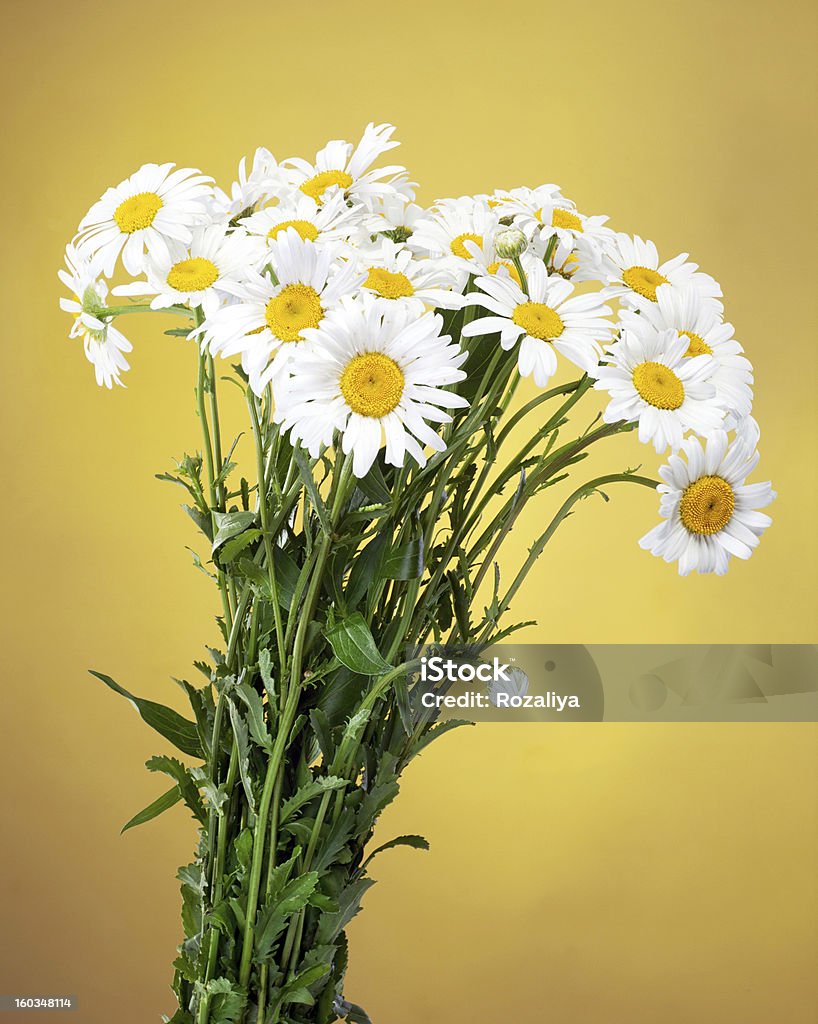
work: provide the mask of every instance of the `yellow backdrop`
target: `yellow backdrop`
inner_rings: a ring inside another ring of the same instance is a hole
[[[4,709],[3,928],[8,947],[0,967],[0,992],[77,993],[83,1024],[141,1024],[170,1009],[170,965],[180,930],[175,866],[187,860],[194,832],[181,811],[119,839],[118,826],[159,791],[140,763],[161,747],[127,706],[84,674],[89,665],[109,672],[144,695],[175,702],[174,684],[211,637],[214,597],[183,548],[194,536],[172,490],[151,476],[197,443],[192,404],[194,349],[146,324],[127,324],[135,344],[127,391],[99,391],[57,305],[62,248],[93,199],[145,161],[174,160],[230,181],[238,158],[263,143],[278,155],[311,154],[329,137],[356,138],[367,120],[395,122],[422,198],[557,181],[585,212],[608,212],[615,227],[655,239],[666,258],[685,249],[724,285],[728,314],[757,369],[756,414],[763,427],[761,471],[778,489],[771,528],[755,558],[726,577],[685,579],[635,546],[656,519],[656,498],[642,489],[587,506],[564,527],[515,604],[514,614],[542,624],[526,638],[562,642],[815,642],[815,222],[811,182],[815,25],[807,0],[782,5],[752,0],[557,4],[417,1],[407,5],[292,4],[247,0],[241,4],[30,0],[9,6],[2,42],[4,347],[2,380]],[[399,850],[383,858],[364,913],[353,925],[349,996],[368,1008],[376,1024],[481,1024],[498,1021],[802,1024],[815,1020],[817,778],[812,726],[492,726],[459,733],[421,757],[382,823],[382,836],[423,830],[433,843],[430,855]],[[657,463],[628,436],[605,457],[608,466]],[[540,506],[516,530],[505,559],[509,566],[525,552],[544,510]]]

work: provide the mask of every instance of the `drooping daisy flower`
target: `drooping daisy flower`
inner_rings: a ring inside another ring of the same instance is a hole
[[[679,574],[685,576],[691,572],[725,574],[730,557],[749,558],[763,532],[772,523],[769,516],[756,510],[768,506],[776,496],[769,482],[747,485],[745,480],[758,463],[758,452],[747,449],[739,440],[729,446],[727,433],[720,431],[708,439],[704,448],[697,438],[689,438],[682,446],[686,461],[679,454],[671,456],[659,472],[664,482],[657,487],[661,494],[660,513],[665,520],[639,540],[640,546],[669,562],[678,561]]]
[[[357,147],[342,140],[331,140],[316,156],[314,165],[301,158],[290,158],[282,163],[290,184],[320,205],[336,189],[348,198],[366,202],[373,196],[394,191],[394,187],[390,179],[405,175],[405,168],[393,165],[374,170],[368,169],[382,154],[400,144],[390,139],[396,128],[388,124],[376,125],[369,123]]]
[[[595,372],[595,388],[608,391],[612,397],[602,416],[606,423],[638,421],[638,436],[642,443],[652,442],[659,454],[669,447],[675,451],[680,447],[685,433],[691,430],[702,436],[710,435],[722,425],[726,411],[716,402],[716,389],[710,381],[716,367],[711,355],[686,357],[689,340],[672,329],[658,331],[649,324],[639,324],[637,329],[624,330],[620,339],[608,348],[605,361]]]
[[[652,241],[644,241],[638,236],[631,237],[623,233],[617,233],[606,246],[603,256],[607,286],[604,293],[609,297],[619,297],[626,305],[635,302],[640,298],[653,302],[657,301],[657,289],[664,284],[670,284],[672,288],[691,287],[704,296],[714,298],[722,295],[721,288],[711,276],[698,271],[697,265],[687,262],[687,254],[683,253],[668,261],[660,263],[657,248]]]
[[[490,243],[500,225],[498,214],[479,201],[471,197],[461,197],[457,199],[442,199],[415,223],[413,232],[407,243],[411,249],[421,255],[438,259],[458,275],[464,285],[469,274],[474,274],[477,268],[474,261],[480,250]]]
[[[242,157],[238,169],[238,180],[233,182],[229,196],[222,188],[215,187],[211,205],[215,218],[230,220],[243,215],[276,197],[287,188],[286,178],[272,153],[264,147],[258,147],[254,153],[251,171],[247,173],[246,158]]]
[[[266,247],[260,239],[250,237],[240,230],[229,230],[226,223],[194,228],[192,242],[186,248],[174,247],[168,256],[146,262],[146,281],[133,282],[114,288],[113,293],[119,295],[152,295],[151,308],[161,309],[176,305],[186,305],[192,308],[201,307],[205,315],[212,315],[227,298],[236,294],[247,275],[248,269],[259,268],[266,252]]]
[[[611,311],[597,295],[572,296],[574,285],[556,276],[549,276],[543,262],[529,258],[522,263],[528,280],[528,295],[511,277],[498,275],[477,278],[476,283],[483,294],[471,293],[465,299],[466,304],[486,307],[493,315],[479,318],[463,326],[463,336],[472,337],[500,332],[501,347],[510,351],[519,340],[518,367],[522,377],[533,376],[538,387],[545,387],[557,368],[555,349],[587,373],[595,373],[602,351],[601,345],[610,339],[613,325],[605,318]]]
[[[120,377],[121,373],[130,369],[123,353],[132,351],[132,345],[122,333],[103,317],[108,290],[107,284],[99,277],[96,265],[85,261],[79,255],[73,245],[68,245],[65,254],[66,270],[59,270],[58,275],[63,284],[70,290],[71,298],[60,298],[61,309],[74,315],[74,323],[69,333],[70,338],[82,338],[86,357],[94,367],[97,384],[111,389],[114,383],[123,386]]]
[[[374,230],[398,242],[405,242],[412,234],[417,221],[426,214],[423,208],[410,200],[407,195],[398,189],[394,192],[371,197],[370,206],[374,221]]]
[[[342,193],[337,191],[321,205],[299,191],[288,193],[278,205],[265,208],[254,213],[240,222],[249,234],[261,237],[271,243],[290,227],[303,239],[317,244],[362,241],[376,228],[375,218],[360,204],[350,206]]]
[[[134,276],[143,270],[145,253],[158,260],[167,257],[171,243],[190,244],[193,228],[208,219],[207,202],[212,194],[211,179],[194,170],[184,168],[173,171],[174,163],[160,165],[146,164],[120,184],[107,190],[81,221],[76,245],[83,258],[98,260],[104,274],[111,278],[120,252],[126,270]]]
[[[659,330],[672,328],[688,339],[687,357],[705,354],[711,355],[717,366],[711,380],[716,389],[717,399],[724,408],[734,412],[740,418],[748,415],[751,409],[753,376],[752,365],[742,354],[743,348],[733,337],[733,326],[723,322],[721,303],[714,299],[703,296],[694,288],[669,288],[661,285],[657,288],[655,303],[645,299],[640,300],[636,311],[622,310],[620,319],[625,327],[636,329],[646,321]]]
[[[250,272],[247,279],[236,291],[236,302],[220,308],[205,320],[198,332],[211,352],[226,358],[240,353],[254,391],[259,395],[291,356],[292,343],[303,341],[305,329],[319,327],[328,311],[342,296],[353,291],[363,280],[353,261],[337,259],[338,252],[330,246],[319,247],[301,238],[293,228],[289,228],[269,245],[269,253],[277,284],[269,276]]]
[[[425,446],[441,452],[446,444],[427,422],[446,423],[452,419],[445,409],[467,407],[467,400],[443,388],[466,377],[460,367],[468,355],[442,333],[442,316],[428,312],[419,317],[411,306],[376,299],[367,301],[346,301],[326,317],[319,328],[308,331],[312,344],[297,351],[288,367],[289,379],[281,388],[276,415],[295,441],[301,441],[315,458],[323,446],[331,445],[335,431],[342,433],[342,451],[353,456],[353,473],[360,478],[367,473],[385,440],[386,463],[401,467],[407,453],[421,466],[426,463]]]
[[[367,276],[363,283],[364,289],[383,299],[411,303],[420,313],[428,306],[447,309],[461,308],[463,298],[456,286],[458,282],[453,274],[434,260],[417,260],[411,249],[382,237],[376,245],[360,252],[360,266]]]

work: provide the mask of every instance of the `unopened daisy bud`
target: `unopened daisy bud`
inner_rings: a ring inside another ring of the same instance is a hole
[[[494,243],[496,255],[502,259],[513,259],[523,253],[527,247],[527,240],[525,235],[520,229],[511,227],[497,232],[495,236]]]

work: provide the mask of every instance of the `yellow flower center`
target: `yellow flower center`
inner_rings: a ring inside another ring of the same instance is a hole
[[[364,286],[376,292],[379,296],[389,299],[414,296],[414,288],[407,276],[399,272],[392,272],[382,268],[376,267],[369,270]]]
[[[301,340],[301,333],[304,329],[318,327],[324,315],[319,295],[312,287],[302,284],[292,284],[283,288],[279,294],[270,299],[266,306],[265,317],[268,327],[281,341],[292,342]]]
[[[735,500],[733,489],[727,481],[718,476],[708,475],[700,478],[689,485],[682,494],[679,513],[682,523],[689,532],[704,535],[710,535],[720,532],[730,521],[734,512]]]
[[[341,170],[327,170],[319,173],[306,181],[300,186],[300,190],[319,204],[324,193],[333,186],[339,186],[345,190],[353,184],[353,177],[346,172]]]
[[[652,301],[656,301],[656,289],[661,285],[668,282],[667,278],[656,270],[640,266],[634,266],[625,270],[623,274],[624,283],[638,294]]]
[[[663,364],[651,361],[647,361],[635,367],[632,377],[634,385],[641,398],[653,407],[664,410],[676,410],[683,404],[685,395],[684,386],[673,370]]]
[[[583,227],[582,222],[576,214],[569,210],[558,208],[554,208],[552,215],[552,226],[556,228],[568,229],[576,232],[583,233]]]
[[[345,368],[340,379],[340,389],[349,407],[355,412],[365,417],[378,418],[385,416],[397,407],[402,397],[405,380],[403,372],[395,361],[382,353],[367,353],[354,357]]]
[[[680,334],[688,338],[689,345],[685,355],[689,357],[699,356],[703,354],[711,355],[713,350],[704,340],[700,335],[690,331],[679,331]]]
[[[163,205],[162,199],[156,194],[152,192],[143,192],[130,197],[119,204],[113,215],[115,222],[122,232],[128,234],[150,227],[157,214]]]
[[[499,271],[501,267],[505,267],[508,271],[512,279],[521,287],[522,283],[518,272],[516,268],[512,263],[502,260],[492,262],[488,265],[487,270],[490,275],[496,275]]]
[[[472,255],[465,247],[464,242],[472,242],[481,248],[483,244],[483,239],[480,235],[466,232],[459,235],[452,240],[450,244],[451,252],[458,257],[467,259],[471,259]]]
[[[317,227],[309,221],[297,219],[295,220],[286,220],[273,227],[268,233],[268,239],[273,240],[281,233],[290,228],[294,228],[302,240],[315,241],[319,234]]]
[[[214,263],[207,259],[200,257],[194,257],[177,262],[172,266],[167,276],[167,282],[170,287],[181,292],[191,293],[209,288],[219,278],[219,272]]]
[[[555,310],[544,304],[530,301],[516,306],[512,318],[513,322],[524,329],[529,336],[540,340],[549,341],[557,338],[564,332],[564,324],[561,318]]]

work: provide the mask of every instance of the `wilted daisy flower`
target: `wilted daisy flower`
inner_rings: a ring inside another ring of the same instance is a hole
[[[729,432],[733,432],[736,440],[744,445],[748,452],[752,452],[757,449],[760,439],[760,426],[751,414],[739,417],[729,412],[724,422],[724,429]]]
[[[469,272],[476,277],[491,275],[499,275],[503,277],[509,277],[519,285],[521,284],[521,278],[512,260],[499,258],[495,250],[494,239],[496,234],[490,234],[482,240],[480,246],[470,244],[469,248],[473,254],[469,264]],[[461,271],[458,277],[458,283],[462,287],[465,283],[464,276]]]
[[[606,246],[603,258],[607,286],[604,293],[609,297],[618,297],[627,304],[635,302],[640,298],[653,302],[657,301],[657,290],[661,285],[668,284],[674,288],[691,287],[704,296],[713,297],[722,296],[721,288],[711,276],[698,271],[696,264],[686,262],[688,253],[683,253],[668,261],[660,264],[657,248],[652,241],[644,241],[638,236],[631,237],[623,233],[616,233]]]
[[[407,453],[421,465],[426,465],[425,446],[441,452],[446,445],[428,423],[448,423],[452,417],[444,409],[467,407],[467,400],[443,388],[466,377],[460,367],[468,355],[441,333],[443,322],[441,315],[428,312],[419,317],[411,306],[379,300],[361,301],[346,300],[325,318],[319,328],[307,331],[312,344],[299,350],[289,366],[289,378],[281,390],[276,415],[295,441],[301,441],[315,458],[323,447],[331,444],[336,430],[343,434],[342,451],[353,456],[353,473],[360,478],[368,472],[385,440],[385,459],[390,465],[402,466]]]
[[[338,261],[336,250],[329,246],[318,247],[312,242],[303,240],[292,227],[270,244],[269,252],[277,283],[268,276],[250,272],[247,279],[236,291],[236,301],[217,310],[205,320],[198,332],[211,352],[226,358],[240,353],[254,390],[260,394],[289,357],[291,343],[303,341],[305,329],[318,327],[333,304],[359,286],[363,278],[352,261]]]
[[[437,258],[449,268],[459,275],[460,282],[464,283],[468,275],[475,272],[474,260],[486,244],[493,243],[493,237],[499,226],[499,218],[496,212],[472,197],[461,197],[457,199],[440,199],[416,224],[407,245],[421,255]]]
[[[285,179],[273,154],[265,148],[259,147],[255,152],[250,173],[246,170],[246,158],[242,157],[238,169],[238,180],[232,183],[230,195],[218,187],[213,190],[212,209],[215,217],[226,219],[233,219],[242,215],[278,196],[287,187]]]
[[[753,374],[751,364],[742,354],[743,348],[733,337],[733,326],[722,321],[722,303],[702,295],[693,287],[676,289],[660,286],[656,293],[656,301],[640,300],[636,311],[622,310],[621,321],[626,328],[637,329],[646,321],[659,330],[672,328],[689,340],[686,356],[711,355],[716,365],[711,381],[715,387],[718,402],[726,409],[734,411],[739,418],[747,415],[751,410]]]
[[[405,174],[405,167],[393,165],[374,170],[368,169],[382,154],[400,144],[391,140],[395,127],[388,124],[375,125],[370,122],[357,146],[341,140],[330,141],[316,156],[314,164],[300,158],[290,158],[282,163],[290,184],[319,204],[325,201],[330,190],[338,189],[345,197],[366,202],[376,195],[394,191],[393,183],[384,179],[392,179]]]
[[[388,300],[411,302],[421,313],[426,306],[450,309],[461,307],[463,300],[462,295],[455,289],[457,282],[453,274],[434,260],[417,260],[409,248],[382,237],[375,246],[360,253],[360,269],[367,274],[362,287],[375,296]]]
[[[148,258],[146,265],[146,281],[135,282],[116,287],[113,291],[118,295],[154,295],[150,305],[155,310],[177,305],[202,308],[205,315],[212,315],[227,298],[236,294],[247,275],[248,270],[259,266],[266,253],[266,247],[260,239],[249,238],[242,230],[229,230],[227,223],[194,228],[192,242],[186,247],[174,247],[171,253],[155,260]]]
[[[528,284],[528,296],[511,277],[497,275],[477,278],[476,283],[483,294],[471,293],[465,297],[466,304],[483,306],[495,315],[479,318],[465,325],[462,332],[465,338],[500,332],[501,347],[510,351],[519,340],[518,367],[522,377],[533,376],[537,386],[544,388],[557,369],[556,350],[588,373],[594,373],[602,352],[601,345],[609,340],[613,325],[604,317],[612,312],[597,295],[572,296],[574,286],[558,276],[550,276],[541,261],[532,258],[524,263]]]
[[[66,270],[58,270],[58,276],[71,293],[71,298],[60,298],[60,307],[74,316],[74,323],[69,333],[70,338],[82,338],[86,357],[94,367],[97,384],[111,389],[114,383],[121,385],[120,373],[129,369],[129,364],[122,353],[132,351],[132,344],[109,321],[103,318],[108,290],[107,284],[99,277],[96,265],[85,261],[79,255],[73,245],[68,245],[65,254]]]
[[[83,258],[98,260],[103,273],[108,277],[112,276],[120,252],[126,270],[134,276],[143,270],[145,251],[156,260],[168,257],[170,245],[174,243],[189,244],[193,227],[208,221],[207,202],[212,194],[211,179],[194,170],[185,168],[172,171],[173,163],[160,165],[146,164],[119,185],[108,189],[81,221],[76,245]]]
[[[638,421],[638,436],[642,443],[652,442],[659,454],[668,447],[675,451],[680,447],[684,434],[691,430],[704,437],[722,426],[725,412],[718,404],[711,378],[716,368],[713,358],[709,355],[686,357],[689,340],[672,329],[658,331],[649,324],[639,324],[638,328],[623,331],[620,339],[608,348],[605,361],[595,372],[595,388],[608,391],[612,397],[603,414],[605,422]]]
[[[265,208],[254,213],[239,223],[252,235],[259,236],[271,243],[290,227],[303,239],[317,244],[345,242],[351,239],[358,241],[364,240],[377,224],[371,214],[360,204],[350,206],[342,193],[336,192],[320,205],[298,190],[285,196],[278,205]]]
[[[496,211],[507,222],[519,216],[534,217],[544,204],[556,202],[567,202],[562,195],[559,186],[552,184],[543,184],[535,188],[521,187],[506,190],[502,189],[496,189],[493,195],[479,197],[490,208]]]
[[[764,530],[772,523],[770,517],[756,510],[770,504],[776,495],[769,482],[748,485],[744,481],[758,463],[758,453],[747,449],[739,440],[729,446],[726,432],[719,431],[708,439],[704,448],[697,438],[689,438],[682,446],[686,461],[679,455],[672,455],[659,472],[664,482],[657,487],[661,494],[660,513],[665,519],[639,541],[640,546],[669,562],[678,561],[679,574],[684,576],[691,572],[725,574],[731,555],[744,559],[750,556]]]

